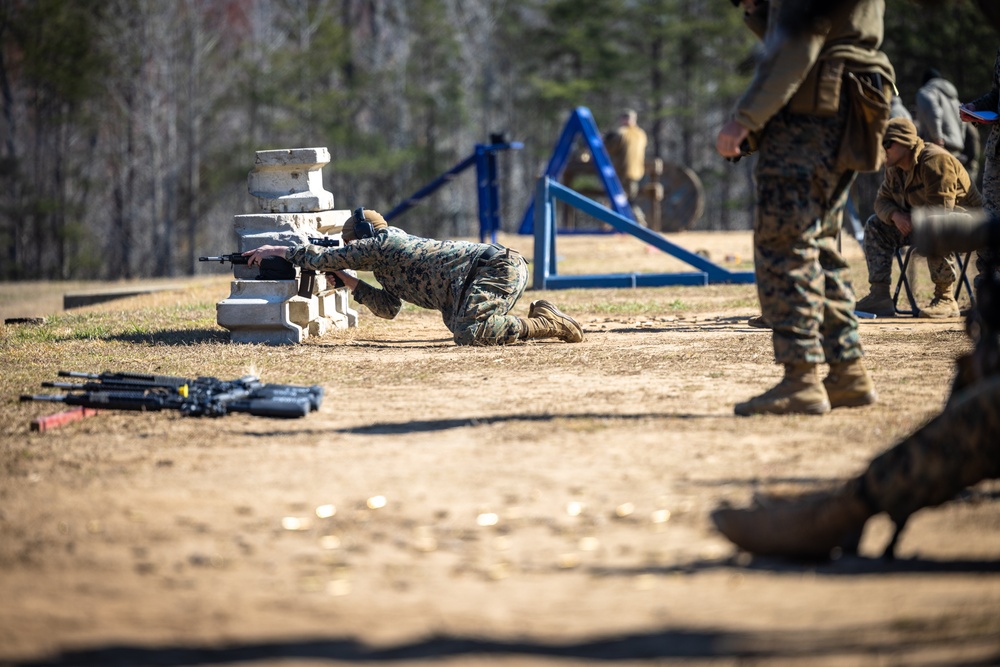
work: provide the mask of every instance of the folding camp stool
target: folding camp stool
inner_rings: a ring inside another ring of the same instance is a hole
[[[904,256],[899,246],[894,251],[895,258],[900,270],[900,274],[893,295],[893,299],[896,315],[910,315],[916,317],[920,311],[908,280],[907,271],[915,249],[912,245],[908,246]],[[971,260],[971,252],[967,252],[963,255],[956,251],[953,257],[958,270],[958,278],[954,296],[957,301],[964,287],[970,299],[971,305],[975,307],[975,298],[971,284],[966,274],[967,269]],[[898,300],[901,290],[904,290],[911,309],[901,309],[898,305]]]

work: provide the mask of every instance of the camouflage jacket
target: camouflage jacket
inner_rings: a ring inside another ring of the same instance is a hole
[[[368,307],[376,316],[391,319],[396,316],[404,300],[421,307],[440,311],[446,324],[451,321],[460,300],[467,276],[486,245],[467,241],[435,240],[410,235],[395,227],[389,227],[386,233],[381,233],[372,238],[356,240],[342,247],[328,248],[311,245],[289,247],[284,257],[297,266],[324,272],[347,269],[371,271],[382,288],[360,281],[353,293],[355,301]]]
[[[971,181],[966,170],[952,154],[942,147],[918,140],[915,149],[915,164],[911,170],[906,171],[899,167],[886,167],[885,176],[874,203],[874,209],[879,218],[887,224],[892,224],[892,214],[898,211],[908,213],[918,207],[939,207],[963,210],[981,208],[983,204],[982,198],[977,188]]]

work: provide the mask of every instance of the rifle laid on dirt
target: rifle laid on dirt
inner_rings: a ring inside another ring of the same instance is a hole
[[[295,280],[295,268],[291,263],[281,257],[267,257],[260,263],[260,272],[257,279],[264,280]],[[312,294],[315,283],[316,272],[311,270],[303,269],[300,278],[298,296],[307,298]],[[248,265],[248,258],[240,253],[232,253],[223,255],[199,257],[199,261],[204,262],[210,261],[224,263],[228,262],[235,265]],[[340,239],[324,237],[308,237],[309,244],[324,247],[339,247],[343,244]],[[333,274],[328,273],[327,277],[333,277],[334,287],[344,287],[343,282]]]
[[[99,374],[59,371],[58,376],[87,380],[83,383],[67,382],[43,382],[41,386],[69,390],[61,394],[21,395],[20,401],[41,401],[58,402],[86,408],[144,411],[178,410],[182,415],[218,417],[231,413],[245,413],[255,416],[286,418],[304,417],[311,411],[319,409],[325,391],[319,385],[307,386],[271,384],[262,383],[257,376],[249,375],[233,380],[222,380],[211,377],[186,378],[171,376],[105,372]]]

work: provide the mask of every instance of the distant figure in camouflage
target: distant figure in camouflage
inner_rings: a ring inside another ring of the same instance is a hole
[[[918,207],[933,207],[947,210],[964,211],[982,208],[983,200],[960,161],[945,148],[919,139],[914,123],[904,118],[891,119],[883,142],[886,152],[885,176],[874,203],[875,214],[866,222],[864,239],[865,253],[871,287],[868,295],[857,302],[856,310],[884,317],[895,316],[895,307],[890,292],[893,255],[898,247],[909,244],[912,227],[911,211]],[[919,317],[932,318],[956,317],[961,314],[953,293],[958,275],[952,257],[927,257],[927,262],[936,292],[930,304],[919,311]]]
[[[995,215],[1000,215],[1000,123],[993,123],[986,143],[982,186],[983,206],[986,211]],[[972,111],[985,111],[1000,112],[1000,48],[996,57],[991,90],[978,98],[963,105],[961,109]],[[979,274],[976,278],[977,287],[988,263],[996,258],[992,252],[982,248],[977,254],[976,266]],[[963,120],[974,122],[974,119],[960,110]]]
[[[330,248],[315,246],[264,246],[245,253],[251,267],[268,257],[282,257],[297,266],[318,271],[335,273],[353,293],[355,301],[368,307],[379,318],[394,319],[404,300],[421,307],[440,311],[457,345],[505,345],[528,339],[557,338],[567,342],[581,342],[585,338],[581,326],[546,300],[538,300],[530,305],[527,319],[508,314],[527,286],[527,271],[525,259],[515,251],[499,246],[464,241],[436,240],[409,235],[400,229],[388,226],[383,217],[375,211],[365,209],[362,213],[363,220],[356,220],[357,212],[345,224],[342,234],[345,246]],[[359,279],[346,270],[372,271],[382,288],[377,288]]]
[[[732,0],[743,7],[746,24],[757,34],[764,25],[764,52],[757,65],[753,81],[737,104],[734,116],[719,132],[716,150],[724,157],[738,157],[752,132],[760,152],[755,171],[757,205],[754,223],[755,271],[763,319],[771,325],[775,360],[785,366],[782,382],[765,393],[735,406],[736,414],[791,413],[823,414],[836,407],[868,405],[876,401],[876,391],[865,367],[846,262],[837,249],[842,213],[856,171],[842,160],[842,143],[853,148],[856,135],[846,136],[850,110],[849,87],[861,82],[880,96],[887,121],[895,71],[879,48],[883,35],[884,0],[859,0],[839,5],[820,18],[807,13],[822,7],[785,0]],[[821,383],[817,374],[817,364],[830,363],[830,372]],[[878,155],[876,144],[866,148]],[[803,29],[788,29],[793,23]]]

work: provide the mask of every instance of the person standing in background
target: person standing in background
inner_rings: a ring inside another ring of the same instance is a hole
[[[645,175],[645,155],[648,139],[646,132],[638,126],[637,113],[634,109],[625,109],[619,116],[618,127],[604,136],[604,142],[619,180],[623,187],[636,220],[641,226],[646,226],[645,215],[637,203],[641,182]]]
[[[878,170],[881,135],[887,122],[895,72],[887,57],[879,49],[883,37],[885,0],[861,0],[823,5],[774,0],[767,4],[743,0],[746,23],[756,34],[760,19],[766,17],[763,57],[757,63],[754,78],[737,105],[733,116],[719,131],[716,148],[722,157],[737,157],[752,132],[760,152],[755,170],[756,206],[754,225],[755,271],[763,318],[771,325],[775,361],[784,365],[784,377],[774,388],[735,406],[735,414],[823,414],[835,407],[869,405],[877,400],[874,385],[865,368],[847,263],[837,249],[843,209],[857,169]],[[870,90],[883,114],[877,126],[866,121],[854,123],[852,96]],[[825,361],[831,369],[822,383],[817,376],[817,366]],[[862,157],[852,152],[863,145]]]

